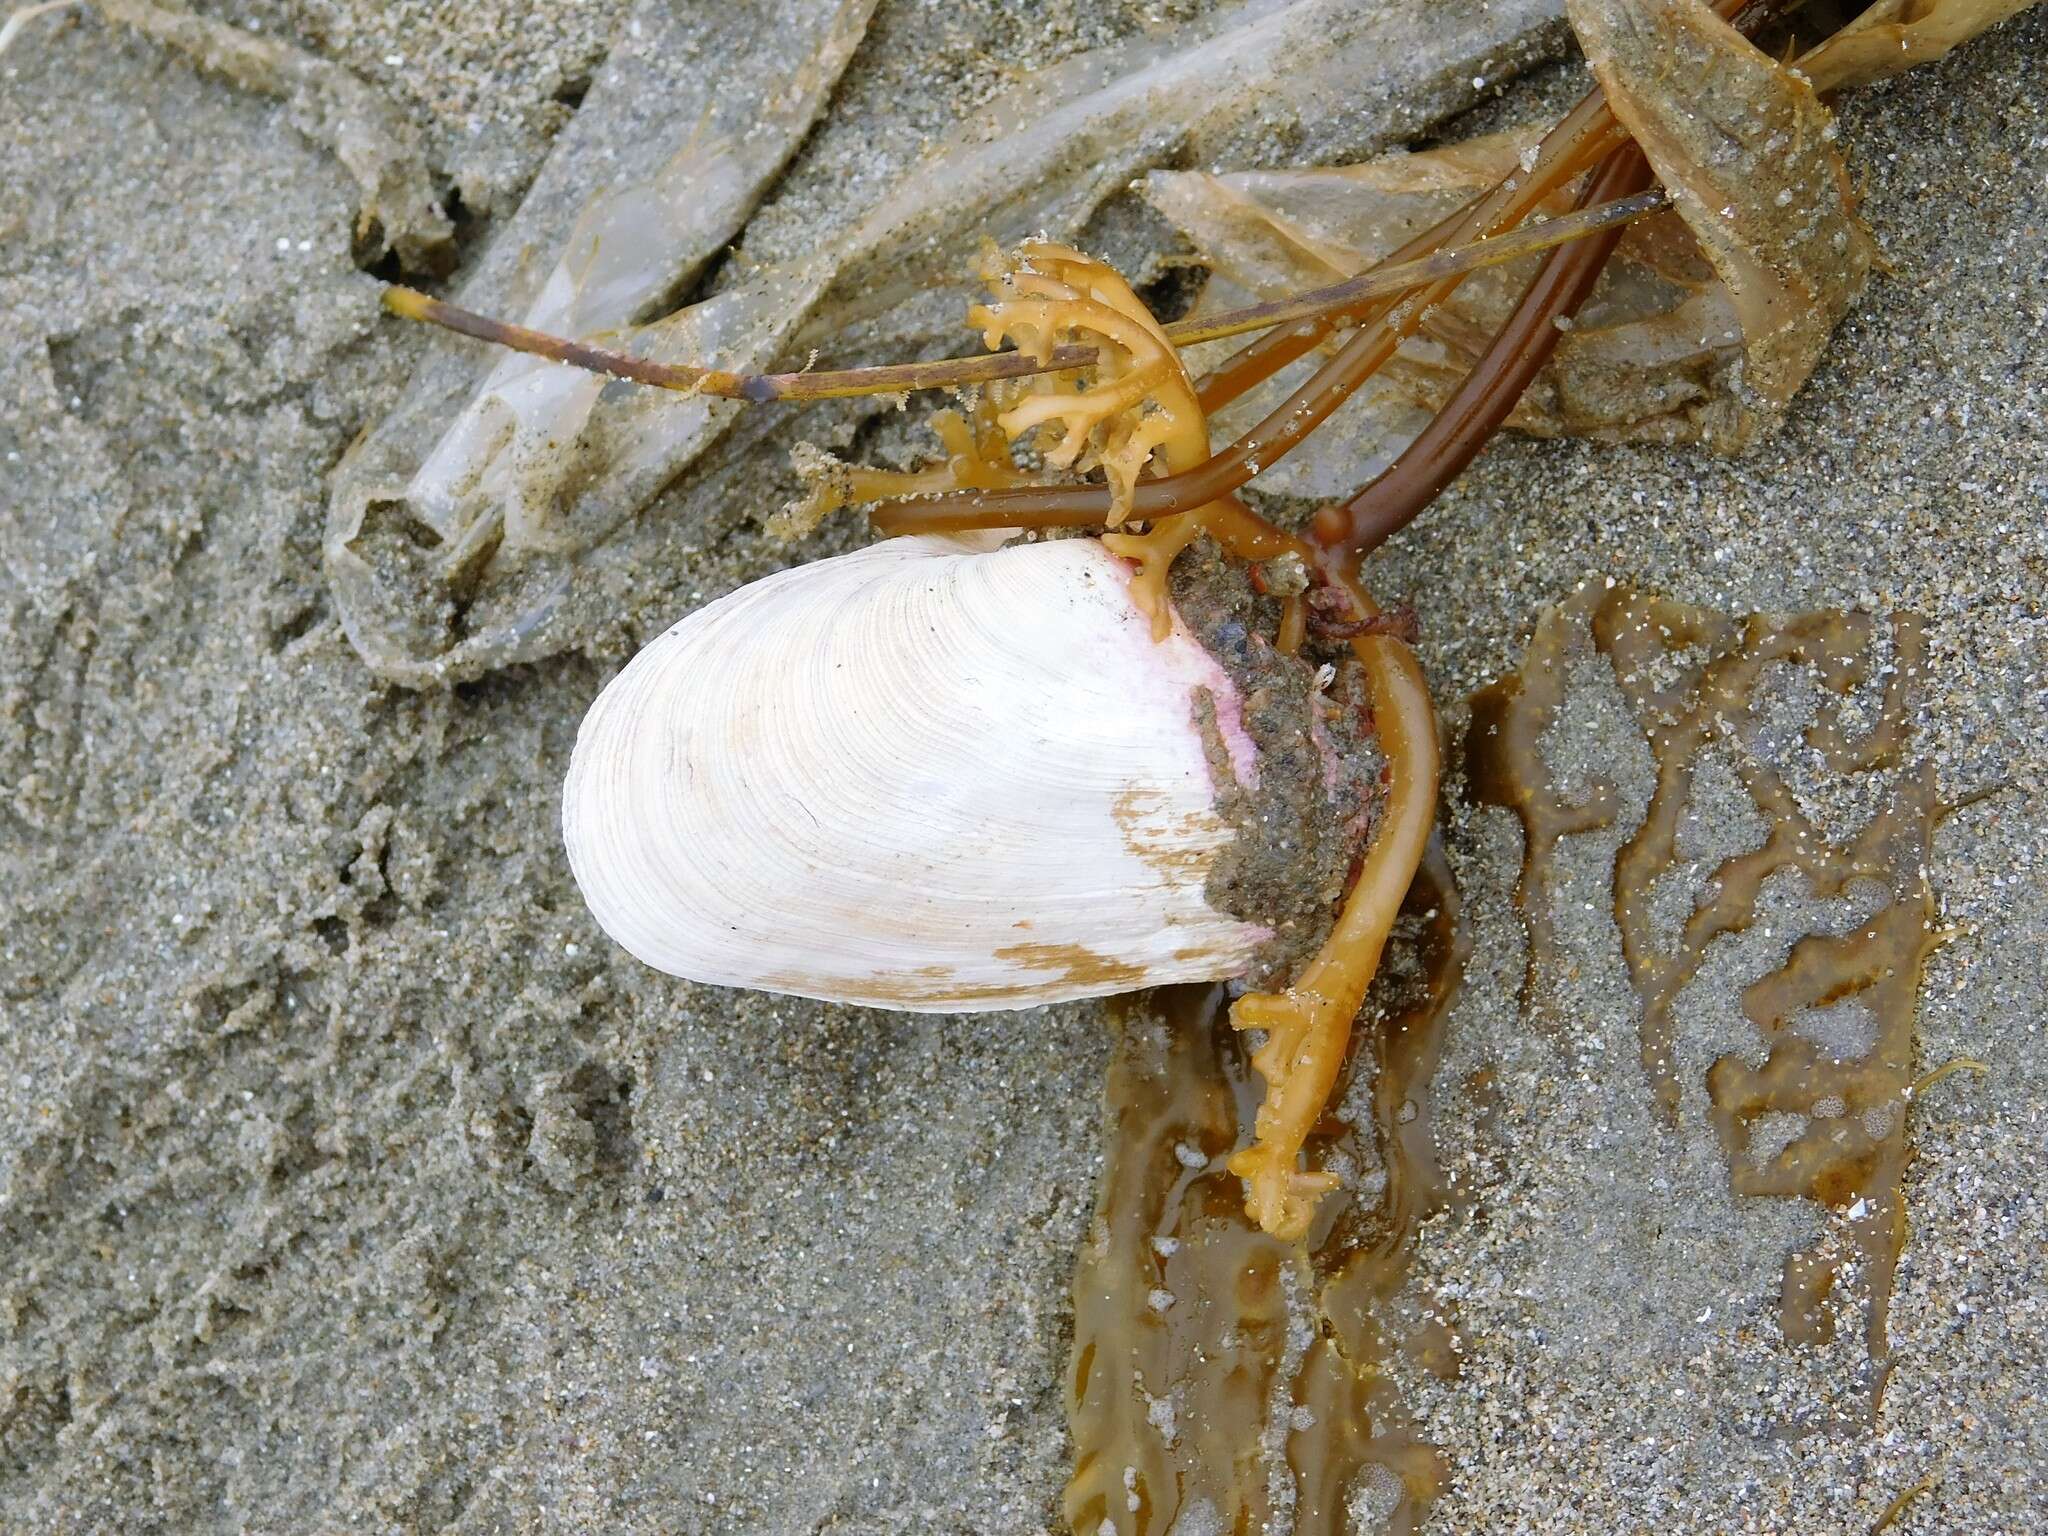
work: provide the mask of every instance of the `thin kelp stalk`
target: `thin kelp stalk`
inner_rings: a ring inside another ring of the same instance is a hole
[[[385,308],[400,317],[426,323],[515,351],[655,388],[755,403],[828,399],[990,382],[1091,365],[1096,359],[1091,349],[1071,348],[1044,360],[1016,352],[915,364],[883,365],[843,370],[763,374],[739,372],[699,365],[669,363],[485,316],[400,285],[390,285],[381,297]]]
[[[1044,359],[1010,352],[916,363],[774,373],[751,373],[669,362],[493,318],[400,285],[390,285],[382,296],[384,307],[392,313],[524,353],[657,388],[757,403],[795,402],[953,388],[1091,366],[1099,360],[1092,347],[1063,347]],[[1444,249],[1424,250],[1415,259],[1379,264],[1354,278],[1289,297],[1172,323],[1164,329],[1168,340],[1181,347],[1344,312],[1368,300],[1397,297],[1434,280],[1476,271],[1624,226],[1669,207],[1660,189]]]
[[[1536,221],[1464,243],[1422,252],[1410,260],[1381,262],[1354,277],[1287,298],[1183,319],[1166,327],[1176,345],[1188,346],[1303,320],[1322,320],[1348,311],[1339,307],[1398,296],[1433,279],[1463,275],[1623,227],[1670,207],[1669,196],[1655,186],[1629,197],[1599,203],[1553,218]],[[1199,387],[1205,410],[1215,407],[1206,397],[1212,386],[1206,378]]]
[[[1620,137],[1619,127],[1597,88],[1580,102],[1546,134],[1538,146],[1536,162],[1520,176],[1511,176],[1393,253],[1390,262],[1412,261],[1434,250],[1511,225],[1539,201],[1601,158]],[[1338,330],[1367,323],[1382,311],[1367,305],[1334,312],[1292,332],[1270,334],[1244,348],[1209,373],[1200,386],[1205,409],[1217,410],[1325,342]]]

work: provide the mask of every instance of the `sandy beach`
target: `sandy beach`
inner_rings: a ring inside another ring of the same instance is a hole
[[[1065,1411],[1073,1268],[1096,1202],[1112,1026],[1101,1002],[969,1016],[919,1016],[688,985],[641,967],[586,914],[559,838],[560,788],[583,711],[638,645],[701,603],[780,566],[866,541],[850,516],[791,548],[760,525],[794,494],[788,441],[854,437],[846,412],[734,428],[722,456],[660,499],[567,599],[549,653],[423,689],[380,679],[351,645],[322,565],[333,471],[440,341],[383,313],[360,246],[357,181],[283,106],[83,7],[36,19],[0,57],[0,1528],[10,1532],[1054,1532],[1070,1464]],[[1503,437],[1366,571],[1378,596],[1411,607],[1448,743],[1466,740],[1471,694],[1519,664],[1545,606],[1613,581],[1731,618],[1847,609],[1925,623],[1896,766],[1832,775],[1800,746],[1818,691],[1786,670],[1758,688],[1757,717],[1815,822],[1844,837],[1922,762],[1946,805],[1923,863],[1939,926],[1911,1030],[1918,1071],[1974,1060],[1913,1097],[1882,1405],[1866,1411],[1871,1346],[1848,1310],[1830,1341],[1788,1344],[1779,1317],[1787,1257],[1846,1239],[1846,1216],[1812,1201],[1736,1194],[1703,1084],[1718,1057],[1755,1052],[1741,1000],[1802,935],[1851,931],[1872,908],[1774,880],[1752,928],[1717,940],[1674,1004],[1677,1116],[1657,1113],[1612,898],[1614,857],[1649,802],[1655,765],[1608,662],[1573,629],[1564,701],[1542,744],[1564,790],[1611,778],[1618,816],[1558,847],[1553,948],[1530,975],[1516,818],[1473,797],[1455,749],[1440,824],[1473,949],[1432,1083],[1436,1154],[1455,1196],[1421,1228],[1393,1316],[1456,1335],[1456,1371],[1398,1354],[1392,1386],[1449,1471],[1423,1530],[1477,1532],[2021,1533],[2048,1523],[2048,682],[2048,13],[2034,9],[1929,66],[1840,100],[1841,140],[1883,263],[1778,431],[1746,453]],[[516,208],[599,72],[625,3],[232,0],[205,13],[344,67],[395,107],[435,188],[456,189],[455,277]],[[1024,70],[1190,23],[1210,7],[883,0],[840,82],[706,291],[839,236],[927,146]],[[1342,158],[1549,115],[1587,86],[1562,24],[1529,24],[1488,71],[1264,152]],[[1661,898],[1681,906],[1763,827],[1727,760],[1715,760]],[[1090,238],[1136,270],[1176,253],[1173,231],[1124,198],[1094,214]],[[916,414],[860,429],[875,453],[909,452]],[[1365,1487],[1351,1528],[1381,1529]]]

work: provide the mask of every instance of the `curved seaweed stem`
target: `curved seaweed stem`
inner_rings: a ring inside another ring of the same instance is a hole
[[[1250,1209],[1265,1229],[1290,1238],[1305,1235],[1321,1195],[1336,1183],[1334,1174],[1300,1170],[1298,1158],[1340,1072],[1350,1031],[1433,825],[1439,760],[1434,716],[1413,651],[1390,634],[1365,634],[1353,643],[1372,687],[1376,733],[1389,762],[1387,808],[1331,939],[1286,993],[1247,995],[1232,1010],[1234,1025],[1268,1032],[1252,1063],[1268,1081],[1268,1095],[1258,1114],[1255,1143],[1234,1156],[1231,1166],[1251,1185]],[[1314,531],[1325,552],[1321,574],[1346,591],[1360,614],[1369,620],[1377,613],[1357,579],[1362,554],[1421,509],[1474,458],[1555,348],[1558,316],[1574,312],[1595,285],[1614,242],[1604,237],[1554,252],[1524,294],[1512,317],[1459,391],[1394,465],[1343,508],[1325,508]],[[1591,202],[1630,192],[1650,175],[1640,151],[1629,143],[1602,162],[1583,198]]]
[[[1425,252],[1407,260],[1386,259],[1352,278],[1286,298],[1174,322],[1166,330],[1176,345],[1187,346],[1304,320],[1317,320],[1343,312],[1337,307],[1397,296],[1436,278],[1459,276],[1619,229],[1671,206],[1668,193],[1657,187],[1500,232],[1472,241]]]
[[[1372,695],[1375,732],[1387,761],[1387,801],[1330,937],[1293,984],[1281,993],[1248,993],[1232,1007],[1233,1026],[1267,1031],[1267,1041],[1253,1055],[1253,1064],[1269,1085],[1255,1122],[1256,1141],[1233,1156],[1229,1167],[1249,1184],[1247,1209],[1265,1230],[1290,1240],[1305,1236],[1319,1198],[1337,1181],[1331,1172],[1302,1172],[1297,1165],[1302,1143],[1320,1116],[1342,1066],[1351,1027],[1424,853],[1435,821],[1440,758],[1436,720],[1419,662],[1408,644],[1388,634],[1368,634],[1352,642]],[[1368,618],[1378,612],[1354,580],[1346,580],[1354,605]]]
[[[1561,335],[1556,322],[1575,313],[1592,291],[1619,237],[1617,231],[1554,252],[1525,292],[1510,317],[1454,395],[1385,471],[1343,504],[1321,508],[1312,527],[1316,541],[1353,565],[1411,520],[1461,472],[1504,421],[1555,350]],[[1595,201],[1627,192],[1650,178],[1650,169],[1640,150],[1631,143],[1605,161],[1587,195]]]

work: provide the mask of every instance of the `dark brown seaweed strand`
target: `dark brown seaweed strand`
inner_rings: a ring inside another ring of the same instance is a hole
[[[1313,526],[1314,538],[1350,566],[1405,525],[1466,468],[1505,419],[1554,352],[1561,335],[1557,322],[1575,313],[1591,293],[1620,236],[1618,230],[1554,251],[1526,290],[1510,318],[1448,402],[1386,470],[1344,504],[1319,510]],[[1651,178],[1650,167],[1633,142],[1604,161],[1584,197],[1597,203],[1634,191]]]
[[[1323,320],[1356,312],[1352,307],[1370,301],[1398,299],[1403,293],[1438,278],[1467,273],[1616,229],[1670,207],[1669,195],[1659,186],[1627,198],[1584,207],[1571,213],[1517,227],[1481,239],[1428,252],[1411,260],[1381,262],[1349,279],[1285,298],[1177,321],[1166,326],[1167,337],[1182,347],[1304,320]]]
[[[669,364],[495,320],[396,285],[384,290],[384,307],[403,317],[425,321],[465,335],[602,374],[661,388],[759,403],[783,400],[810,400],[963,384],[1019,377],[1086,366],[1095,359],[1092,348],[1060,348],[1044,361],[1019,352],[919,363],[811,373],[747,374],[686,364]]]

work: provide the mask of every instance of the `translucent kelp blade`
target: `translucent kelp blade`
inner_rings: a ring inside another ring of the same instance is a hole
[[[497,233],[457,297],[540,328],[582,334],[606,331],[657,314],[732,240],[818,116],[866,27],[876,0],[738,0],[711,8],[645,0],[629,17],[604,68],[514,217]],[[527,467],[576,437],[604,384],[530,358],[488,354],[456,338],[436,339],[396,408],[354,448],[337,473],[324,549],[329,576],[352,641],[378,670],[408,670],[441,625],[430,610],[447,602],[434,588],[468,576],[499,541],[546,542],[546,508],[521,495]],[[373,549],[380,518],[407,545],[432,544],[433,551],[378,565]]]
[[[979,109],[874,208],[821,218],[815,258],[760,273],[669,319],[616,331],[608,341],[654,356],[747,370],[796,365],[825,340],[850,357],[909,357],[958,348],[963,303],[980,243],[1044,234],[1068,240],[1133,179],[1168,158],[1233,159],[1358,154],[1470,103],[1475,71],[1493,79],[1549,46],[1553,0],[1413,1],[1367,9],[1345,0],[1258,0],[1199,26],[1078,57],[1022,80],[992,107]],[[342,469],[327,545],[329,573],[351,640],[379,674],[414,685],[456,680],[561,649],[605,620],[582,604],[640,512],[663,489],[688,512],[723,512],[741,475],[719,448],[740,406],[587,380],[555,365],[531,364],[525,415],[501,397],[468,411],[478,345],[451,339],[472,369],[437,397],[429,379]],[[513,318],[528,315],[538,284],[507,302],[463,288],[464,305]],[[772,463],[773,425],[744,432],[753,464]],[[717,88],[746,94],[725,60]]]
[[[1821,92],[1868,83],[1941,58],[1958,45],[2035,4],[2038,0],[1878,0],[1848,25],[1801,57],[1797,66]]]
[[[1863,286],[1872,258],[1872,244],[1856,213],[1832,118],[1804,77],[1770,59],[1698,0],[1567,0],[1567,13],[1616,116],[1636,139],[1727,290],[1742,331],[1745,364],[1740,385],[1767,411],[1782,407],[1810,375],[1835,327]]]
[[[1682,221],[1667,213],[1631,225],[1592,300],[1509,422],[1527,433],[1735,446],[1744,430],[1727,377],[1741,338],[1714,275]],[[1292,172],[1156,173],[1147,182],[1146,197],[1187,234],[1219,277],[1203,295],[1202,307],[1239,302],[1244,291],[1268,298],[1363,269],[1519,167],[1534,151],[1540,127],[1353,166]],[[1345,495],[1403,444],[1460,381],[1516,302],[1540,258],[1531,258],[1472,275],[1325,431],[1281,466],[1274,487],[1312,495]],[[1271,400],[1263,390],[1218,417],[1219,431],[1247,425]]]

